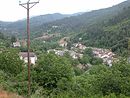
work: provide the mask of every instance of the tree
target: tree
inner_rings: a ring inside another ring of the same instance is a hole
[[[86,55],[87,56],[84,56],[79,60],[81,64],[87,64],[91,62],[92,58],[91,57]]]
[[[72,67],[69,62],[68,62],[66,58],[55,55],[56,54],[48,53],[50,54],[46,54],[42,56],[38,63],[38,65],[35,69],[37,73],[36,78],[35,76],[33,80],[34,80],[40,85],[38,86],[42,86],[45,89],[50,91],[48,93],[54,92],[56,93],[57,91],[66,90],[69,88],[69,84],[72,80],[72,78],[74,74]]]
[[[2,51],[2,53],[0,53],[0,70],[2,70],[9,75],[14,75],[14,76],[21,72],[23,68],[23,61],[21,61],[19,56],[18,55],[18,51],[14,49],[10,49]]]
[[[0,39],[5,39],[5,38],[4,34],[0,32]]]
[[[86,48],[84,52],[84,55],[89,55],[87,56],[93,57],[94,56],[93,52],[91,48]]]
[[[12,80],[12,82],[13,82],[11,86],[14,90],[18,92],[18,94],[23,95],[27,95],[28,93],[28,87],[27,89],[28,83],[28,71],[26,67],[25,67],[23,71],[18,74],[17,73],[17,77],[16,75]],[[38,85],[34,80],[33,82],[33,77],[36,77],[35,74],[36,76],[36,73],[34,69],[32,67],[31,70],[31,94],[36,93],[34,92],[38,89]]]
[[[12,43],[17,41],[17,40],[16,36],[11,36],[11,41]]]
[[[1,70],[0,71],[0,90],[1,88],[5,89],[7,86],[7,82],[6,82],[8,78],[7,74],[5,73]]]
[[[103,63],[103,60],[101,58],[93,57],[91,61],[91,64],[96,65],[98,65]]]

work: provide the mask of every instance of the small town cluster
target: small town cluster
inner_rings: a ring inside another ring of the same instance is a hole
[[[112,64],[113,60],[117,57],[116,56],[111,50],[107,49],[98,48],[90,47],[85,47],[87,46],[80,44],[82,43],[77,43],[73,44],[73,46],[71,48],[71,50],[66,49],[60,50],[52,49],[48,50],[48,54],[50,52],[54,52],[56,54],[60,56],[63,56],[67,51],[73,59],[83,58],[81,57],[83,57],[83,53],[82,53],[85,49],[90,48],[92,49],[94,56],[102,59],[104,64],[109,64],[107,65],[112,66]]]
[[[68,42],[64,40],[68,38],[66,37],[64,38],[62,38],[58,43],[60,44],[58,45],[64,48],[60,49],[49,49],[47,52],[47,53],[52,52],[53,52],[57,55],[62,56],[64,56],[65,53],[69,53],[72,58],[74,59],[78,59],[83,57],[83,51],[88,48],[91,48],[93,53],[95,57],[100,58],[102,59],[104,64],[106,64],[110,66],[112,66],[113,60],[116,59],[116,56],[111,50],[107,49],[97,48],[91,47],[87,47],[84,45],[80,43],[75,43],[71,46],[70,50],[66,49],[68,43],[66,43]],[[37,61],[37,57],[35,53],[31,52],[30,53],[30,57],[31,63],[35,65],[36,61]],[[19,53],[20,59],[24,60],[25,63],[27,63],[27,52],[21,52]],[[20,47],[21,45],[19,41],[18,41],[14,43],[13,42],[13,47]],[[22,45],[25,45],[25,43],[26,42],[22,41]]]

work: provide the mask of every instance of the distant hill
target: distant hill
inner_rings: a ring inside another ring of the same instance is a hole
[[[52,22],[58,20],[62,19],[66,17],[75,16],[79,14],[80,14],[82,13],[69,14],[65,14],[55,13],[53,14],[48,14],[44,15],[36,16],[30,18],[30,24],[31,28],[35,28],[46,23]],[[0,21],[0,30],[3,32],[10,34],[15,34],[19,35],[19,33],[27,32],[26,31],[26,20],[24,19],[22,20],[21,20],[14,22],[6,22]]]
[[[104,48],[108,48],[112,49],[112,51],[119,53],[122,55],[127,55],[128,53],[128,42],[130,35],[130,0],[128,0],[124,2],[109,8],[97,10],[89,12],[76,16],[69,17],[59,20],[44,24],[40,26],[38,26],[36,30],[38,30],[41,32],[45,32],[54,33],[56,32],[66,34],[66,37],[68,33],[74,32],[73,36],[72,34],[71,42],[76,42],[80,41],[77,39],[82,38],[82,40],[81,42],[87,46],[98,47]],[[58,28],[53,28],[55,26]],[[35,32],[35,29],[34,30]]]
[[[41,33],[36,35],[37,36],[39,36],[44,32],[50,31],[50,28],[51,30],[53,26],[58,26],[59,28],[54,30],[54,31],[52,29],[52,33],[53,31],[62,33],[69,32],[78,32],[87,27],[98,22],[104,21],[105,22],[108,20],[105,20],[115,16],[123,10],[123,8],[126,8],[130,5],[129,0],[118,5],[108,8],[104,9],[96,10],[90,12],[82,13],[77,13],[70,15],[65,15],[57,13],[44,15],[37,16],[33,17],[30,19],[31,31],[37,33]],[[3,32],[11,33],[13,34],[17,34],[21,33],[26,32],[26,20],[22,20],[18,21],[9,23],[1,22],[0,23],[0,27]]]
[[[64,15],[56,13],[54,14],[43,15],[31,18],[31,38],[34,38],[39,37],[43,35],[43,33],[58,33],[67,34],[74,33],[72,36],[71,40],[72,42],[76,42],[80,41],[78,39],[80,36],[82,39],[82,43],[86,45],[87,46],[92,46],[96,47],[109,48],[113,50],[114,51],[126,54],[127,54],[126,48],[127,49],[128,48],[128,44],[127,43],[130,36],[130,0],[128,0],[124,2],[117,5],[113,6],[112,7],[93,11],[80,14],[81,13],[70,15]],[[2,30],[4,30],[4,32],[8,32],[20,36],[26,36],[24,32],[25,32],[26,29],[25,20],[21,20],[23,21],[19,21],[11,23],[6,23],[0,22],[4,25],[1,25]]]
[[[91,23],[84,25],[83,24],[81,28],[78,32],[76,36],[72,38],[73,42],[78,42],[79,40],[77,39],[82,38],[82,40],[81,42],[87,46],[98,47],[104,48],[108,48],[112,50],[112,51],[117,53],[123,56],[128,56],[129,53],[128,48],[130,48],[130,47],[127,46],[130,45],[130,2],[129,0],[111,8],[114,10],[112,14],[110,14],[110,15],[106,13],[108,15],[101,18],[101,17],[96,19],[98,19],[94,24],[94,21],[91,22]]]
[[[30,23],[31,27],[35,26],[35,25],[39,26],[37,25],[41,25],[45,23],[51,22],[57,20],[62,19],[69,16],[70,15],[64,15],[57,13],[53,13],[55,14],[50,14],[37,16],[30,18]],[[26,20],[21,20],[19,21],[18,21],[8,24],[7,27],[13,29],[13,28],[16,29],[14,28],[19,29],[26,29],[24,28],[26,25]]]
[[[126,1],[118,5],[108,8],[104,9],[96,10],[89,12],[87,12],[77,16],[68,17],[61,20],[58,20],[50,23],[44,24],[40,26],[38,26],[40,31],[42,29],[43,31],[47,31],[45,30],[52,28],[50,27],[57,25],[55,26],[59,26],[59,29],[56,31],[63,32],[78,32],[82,29],[87,27],[98,22],[104,21],[105,22],[109,20],[107,19],[109,19],[117,15],[118,15],[118,13],[122,12],[124,8],[127,8],[128,7],[130,3],[129,1]]]

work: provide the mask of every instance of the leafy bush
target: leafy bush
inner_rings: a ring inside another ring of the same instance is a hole
[[[35,76],[33,80],[37,81],[35,82],[39,84],[39,86],[41,86],[47,90],[49,90],[49,94],[51,92],[55,92],[55,93],[63,90],[67,90],[69,86],[72,81],[72,79],[74,75],[74,73],[72,67],[69,62],[68,62],[66,58],[63,58],[58,56],[54,54],[46,54],[42,57],[41,58],[41,59],[38,64],[38,65],[35,69],[37,73],[36,78]]]
[[[18,52],[17,51],[13,49],[9,49],[9,50],[2,51],[2,53],[0,53],[0,69],[7,73],[8,75],[12,75],[15,76],[22,71],[23,67],[23,61],[21,61],[19,55],[18,57]]]

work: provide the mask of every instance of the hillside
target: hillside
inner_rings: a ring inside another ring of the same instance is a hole
[[[71,16],[64,16],[60,14],[51,14],[42,16],[32,17],[31,20],[31,43],[29,49],[31,55],[27,55],[27,39],[22,37],[26,37],[25,28],[25,20],[14,22],[0,22],[0,74],[0,98],[130,98],[130,58],[128,58],[128,49],[130,45],[130,0],[109,8],[78,14],[74,14]],[[29,67],[29,63],[30,65],[30,70]]]
[[[65,36],[69,36],[70,33],[71,37],[71,43],[74,43],[80,41],[77,39],[81,36],[82,40],[81,42],[87,46],[98,47],[105,48],[109,48],[113,50],[115,52],[120,53],[124,55],[128,54],[127,53],[126,49],[128,48],[127,42],[130,35],[129,33],[130,21],[129,16],[130,18],[130,9],[129,4],[130,6],[130,0],[128,0],[120,4],[113,6],[109,8],[102,9],[84,13],[80,14],[66,15],[59,14],[57,13],[53,14],[43,15],[35,17],[32,17],[30,22],[31,26],[31,38],[35,38],[40,37],[44,34],[42,33],[60,33],[64,35]],[[26,36],[26,29],[25,20],[21,20],[21,21],[14,22],[12,23],[8,23],[0,22],[1,24],[1,29],[3,32],[13,34],[19,37],[23,37],[22,38]]]
[[[50,14],[37,16],[30,18],[30,23],[31,27],[34,27],[35,25],[39,25],[50,22],[57,20],[62,19],[65,17],[68,17],[70,15],[64,15],[57,13],[53,13],[55,14]],[[8,23],[6,27],[12,30],[19,30],[17,31],[24,29],[25,29],[26,25],[26,20],[19,20],[21,21],[17,21],[9,24]]]
[[[78,42],[77,38],[78,39],[80,36],[82,39],[82,43],[83,43],[88,46],[92,46],[96,47],[107,48],[105,47],[112,49],[113,52],[117,52],[118,54],[122,54],[123,56],[128,54],[128,42],[130,35],[130,7],[124,7],[122,11],[120,12],[115,16],[108,19],[105,19],[108,21],[103,21],[97,22],[97,23],[90,26],[85,29],[82,29],[80,33],[72,40]],[[128,1],[127,1],[128,3],[130,2]]]
[[[38,27],[40,30],[45,31],[52,28],[52,26],[59,26],[59,28],[57,28],[57,32],[58,31],[62,33],[69,32],[77,32],[81,31],[81,30],[86,28],[94,24],[102,21],[106,22],[113,17],[117,15],[118,15],[118,13],[122,12],[124,8],[127,8],[129,6],[130,2],[130,1],[126,1],[120,4],[109,8],[97,10],[92,11],[88,12],[85,13],[77,16],[73,16],[68,18],[65,18],[61,20],[56,21],[49,23],[39,26]]]
[[[39,32],[39,30],[35,29],[41,25],[43,25],[43,24],[58,20],[60,20],[66,17],[75,16],[79,15],[80,14],[82,13],[69,14],[65,14],[55,13],[53,14],[48,14],[44,15],[36,16],[30,18],[30,25],[33,33],[34,31]],[[0,30],[3,32],[13,35],[22,36],[20,35],[25,36],[25,33],[23,32],[26,32],[26,20],[24,19],[22,20],[21,20],[14,22],[8,22],[0,21]]]
[[[68,33],[74,32],[72,35],[71,39],[71,43],[74,43],[79,41],[79,38],[82,38],[81,42],[87,46],[98,47],[103,48],[107,48],[112,49],[112,51],[122,55],[125,56],[129,53],[127,53],[128,44],[128,40],[130,36],[130,14],[130,0],[128,0],[118,5],[108,8],[94,11],[82,14],[82,15],[70,17],[71,18],[64,18],[64,19],[53,22],[40,26],[42,27],[38,27],[42,32],[46,32],[49,31],[49,33],[59,32],[64,34],[68,35]],[[52,28],[53,26],[57,26],[57,28]]]
[[[128,1],[126,1],[120,4],[109,8],[97,10],[89,12],[83,13],[77,13],[70,15],[63,15],[58,13],[52,14],[42,15],[34,17],[31,18],[30,21],[32,35],[34,35],[33,37],[41,36],[43,33],[48,31],[52,33],[57,32],[61,33],[74,32],[80,32],[83,28],[83,30],[90,26],[94,24],[102,21],[107,22],[108,20],[109,19],[115,16],[123,10],[125,6],[126,8],[128,7],[130,2]],[[1,22],[0,21],[1,31],[11,34],[14,34],[15,32],[15,36],[17,33],[17,36],[25,36],[26,34],[24,33],[22,33],[26,31],[26,20],[22,20],[18,21],[9,23]],[[58,26],[58,28],[51,28],[54,26]]]

